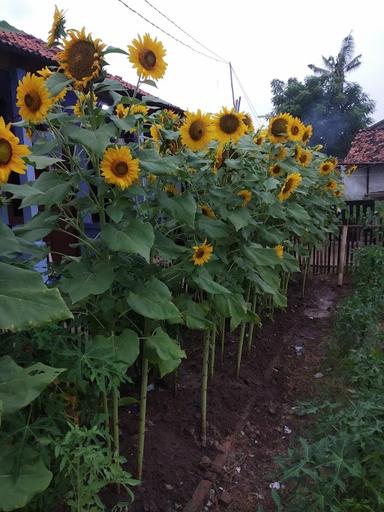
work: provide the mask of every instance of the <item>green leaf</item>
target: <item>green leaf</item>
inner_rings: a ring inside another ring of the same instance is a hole
[[[43,390],[59,376],[65,370],[47,366],[41,363],[37,363],[27,368],[23,368],[15,363],[11,357],[7,356],[0,357],[0,399],[3,403],[3,409],[4,415],[11,414],[23,408],[37,398]]]
[[[246,319],[247,315],[247,305],[244,300],[243,296],[240,294],[234,294],[230,295],[215,295],[213,298],[213,304],[220,316],[224,318],[230,318],[231,330],[234,330],[240,323]]]
[[[178,162],[176,156],[165,156],[161,157],[158,152],[152,149],[143,149],[136,152],[140,162],[140,167],[145,171],[156,175],[173,176],[178,173]]]
[[[228,215],[228,220],[232,223],[236,230],[237,231],[253,223],[252,218],[247,208],[244,207],[239,209],[232,212]]]
[[[155,234],[155,249],[159,252],[160,256],[168,260],[172,260],[177,258],[189,251],[189,248],[184,246],[178,245],[171,239],[162,234],[161,232],[157,231]]]
[[[216,294],[230,294],[231,292],[226,288],[213,280],[212,276],[209,273],[205,268],[200,268],[195,271],[191,276],[194,283],[201,289],[213,295]]]
[[[19,268],[15,266],[4,263],[0,263],[0,329],[11,330],[20,330],[33,327],[53,321],[58,321],[70,318],[73,318],[71,313],[67,307],[57,289],[48,289],[43,283],[40,275],[36,272]]]
[[[158,366],[162,377],[167,373],[174,370],[180,363],[182,358],[186,357],[185,352],[179,346],[176,341],[169,337],[168,334],[159,327],[155,330],[153,334],[144,341],[144,355],[152,365]],[[169,364],[173,362],[175,364]]]
[[[83,262],[73,262],[65,267],[65,276],[61,280],[60,285],[63,291],[68,293],[73,303],[75,303],[91,295],[98,295],[107,291],[112,284],[114,277],[113,267],[108,262],[98,262],[92,265],[90,263],[88,266]]]
[[[24,448],[22,454],[20,465],[17,475],[14,475],[14,469],[17,462],[16,457],[19,451],[16,446],[2,446],[0,452],[0,494],[1,498],[0,505],[0,510],[6,512],[11,511],[25,507],[30,500],[36,495],[44,491],[50,483],[53,475],[46,467],[42,459],[38,453],[29,448]]]
[[[198,227],[201,232],[209,238],[214,240],[226,238],[228,237],[230,230],[229,226],[222,221],[217,219],[212,219],[208,217],[204,216],[198,220]]]
[[[102,231],[102,239],[110,250],[115,251],[119,251],[129,253],[140,254],[148,263],[150,258],[150,252],[154,242],[154,232],[151,224],[143,222],[137,219],[132,219],[124,230],[116,228],[110,224],[105,225]]]
[[[104,55],[105,55],[109,53],[117,53],[121,54],[128,55],[128,52],[120,48],[111,46],[109,46],[103,51]]]
[[[182,313],[185,323],[189,329],[208,329],[213,327],[213,324],[207,317],[209,313],[209,306],[207,302],[197,303],[188,297],[179,297],[176,303]]]
[[[56,158],[45,156],[40,156],[31,154],[27,157],[28,163],[29,163],[34,166],[37,170],[43,169],[58,162],[64,161],[60,158]]]
[[[159,320],[168,320],[173,323],[183,322],[179,310],[171,300],[171,293],[168,287],[162,282],[155,278],[153,278],[138,287],[133,291],[129,292],[127,299],[128,305],[137,313],[144,317]]]
[[[280,265],[283,261],[277,255],[274,248],[266,248],[262,247],[257,244],[251,243],[246,246],[242,246],[242,252],[245,257],[256,266],[271,266]]]
[[[117,131],[114,125],[110,123],[110,124],[101,126],[100,128],[93,130],[87,129],[71,124],[62,125],[62,132],[71,142],[79,143],[91,151],[95,153],[100,157],[101,157],[105,149],[110,143],[112,138],[116,137]]]
[[[116,223],[120,222],[122,219],[124,215],[124,208],[123,208],[116,202],[115,202],[111,204],[106,208],[106,211],[109,217]]]
[[[195,199],[189,191],[187,191],[180,195],[181,196],[170,197],[164,192],[160,192],[159,197],[159,203],[170,216],[174,219],[180,222],[189,226],[193,227],[196,213],[196,208],[197,210]]]
[[[127,91],[127,87],[120,83],[119,81],[115,80],[108,79],[104,79],[103,81],[95,85],[94,90],[95,88],[95,92],[99,93],[107,91]]]
[[[148,79],[144,79],[146,80],[141,81],[141,84],[149,85],[149,86],[157,88],[157,85],[155,81]]]
[[[59,94],[65,87],[72,83],[72,80],[67,78],[67,77],[64,73],[56,72],[55,72],[45,81],[46,85],[51,95],[51,96],[55,96]]]
[[[126,131],[128,132],[133,130],[136,126],[136,119],[134,115],[130,115],[124,118],[120,118],[117,116],[113,115],[109,117],[115,125],[119,130]]]
[[[135,362],[139,355],[140,349],[139,339],[136,333],[130,329],[126,329],[119,335],[115,335],[111,337],[114,349],[120,361],[127,365],[127,368],[131,367]]]
[[[55,227],[58,216],[59,215],[51,213],[48,209],[47,211],[40,212],[36,215],[29,221],[25,224],[15,227],[12,231],[18,236],[20,236],[29,241],[33,241],[40,240],[50,233]]]

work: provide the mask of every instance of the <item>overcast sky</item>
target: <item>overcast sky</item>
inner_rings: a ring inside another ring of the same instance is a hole
[[[290,77],[302,78],[310,72],[306,64],[321,65],[321,56],[337,55],[342,40],[352,29],[356,44],[356,55],[362,53],[362,64],[359,70],[350,73],[349,80],[358,82],[376,103],[375,121],[384,118],[384,37],[382,0],[320,0],[316,2],[305,0],[287,1],[233,0],[148,0],[155,6],[196,39],[231,62],[258,116],[266,115],[271,109],[270,81],[274,78],[286,80]],[[168,70],[164,78],[158,82],[158,89],[143,87],[149,92],[185,109],[194,110],[198,108],[212,113],[232,104],[228,65],[205,58],[174,41],[129,10],[116,0],[0,0],[0,17],[16,27],[45,40],[50,29],[55,4],[66,10],[67,28],[85,28],[108,45],[125,48],[136,35],[148,32],[162,41],[167,51]],[[143,0],[125,0],[127,4],[176,37],[204,52],[202,48],[162,17]],[[136,74],[124,55],[109,56],[109,72],[119,75],[131,83],[136,83]],[[238,84],[235,80],[235,96],[242,96],[241,110],[251,110]]]

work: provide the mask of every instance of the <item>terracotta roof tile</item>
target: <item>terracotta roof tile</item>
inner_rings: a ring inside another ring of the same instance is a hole
[[[384,163],[384,127],[377,123],[380,126],[374,129],[372,127],[366,130],[362,130],[358,132],[353,141],[350,149],[346,157],[343,162],[345,164],[375,164]]]

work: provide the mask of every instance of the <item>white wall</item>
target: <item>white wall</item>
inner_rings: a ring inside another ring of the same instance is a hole
[[[367,192],[367,166],[359,166],[358,168],[352,176],[343,176],[345,191],[345,200],[362,200]],[[373,192],[384,191],[384,164],[369,165],[369,192]]]

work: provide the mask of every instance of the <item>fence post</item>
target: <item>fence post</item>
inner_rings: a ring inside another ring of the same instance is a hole
[[[341,242],[340,253],[340,260],[338,276],[338,286],[342,286],[343,284],[343,279],[345,263],[346,250],[347,240],[348,229],[348,225],[343,225],[342,228]]]

